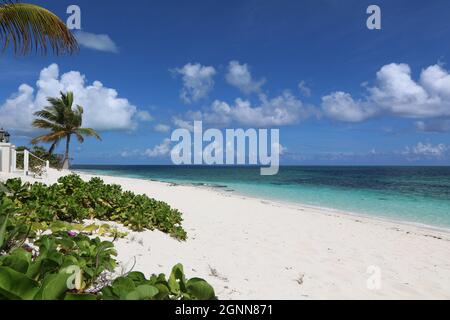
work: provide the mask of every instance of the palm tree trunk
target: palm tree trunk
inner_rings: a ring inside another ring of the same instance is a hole
[[[54,141],[48,151],[48,154],[51,155],[52,155],[55,148],[56,148],[56,143],[57,145],[58,141],[55,141],[55,143]]]
[[[70,137],[71,137],[69,133],[66,138],[66,146],[65,157],[63,165],[63,169],[69,169],[70,166],[69,161],[69,155]]]

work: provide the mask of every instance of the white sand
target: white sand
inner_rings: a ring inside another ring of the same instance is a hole
[[[165,183],[136,179],[102,176],[106,183],[122,184],[123,189],[145,194],[168,203],[182,212],[184,219],[183,225],[190,238],[185,242],[179,242],[158,231],[137,233],[131,232],[127,237],[116,242],[120,260],[130,268],[136,259],[135,269],[147,274],[164,272],[168,273],[173,265],[179,262],[183,263],[187,277],[203,277],[213,285],[219,298],[224,299],[411,299],[450,299],[450,233],[428,228],[358,216],[326,209],[284,204],[188,186],[172,186]],[[367,272],[368,266],[377,266],[381,272],[381,288],[373,290],[367,288],[367,281],[370,276]],[[52,170],[45,182],[54,182],[61,173]],[[84,178],[89,179],[90,175],[80,174]]]

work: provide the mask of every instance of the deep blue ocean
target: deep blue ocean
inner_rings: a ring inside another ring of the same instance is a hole
[[[235,192],[246,195],[264,198],[344,210],[356,213],[441,227],[450,228],[450,167],[429,167],[345,166],[281,166],[279,173],[273,176],[261,176],[258,167],[220,167],[198,166],[103,166],[77,165],[73,169],[91,173],[150,179],[181,184],[205,185],[215,188],[219,188],[225,192]]]

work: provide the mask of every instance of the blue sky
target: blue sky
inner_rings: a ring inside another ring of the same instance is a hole
[[[83,145],[72,145],[74,163],[137,164],[170,163],[166,140],[173,129],[201,118],[207,126],[223,128],[280,128],[280,142],[283,147],[282,164],[448,164],[450,157],[450,47],[449,1],[444,0],[426,1],[366,1],[356,0],[334,1],[163,1],[131,0],[125,4],[118,1],[29,1],[45,6],[66,21],[66,8],[73,3],[81,7],[80,53],[70,57],[38,56],[15,58],[9,51],[0,57],[0,124],[11,131],[16,144],[26,144],[36,132],[30,131],[24,113],[45,104],[45,93],[58,92],[57,88],[73,88],[88,114],[85,123],[101,131],[103,142],[87,139]],[[368,30],[366,26],[366,9],[372,3],[381,7],[382,30]]]

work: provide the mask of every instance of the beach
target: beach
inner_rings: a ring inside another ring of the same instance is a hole
[[[450,232],[426,227],[356,215],[335,210],[283,203],[244,196],[206,188],[139,179],[109,176],[100,176],[107,183],[120,184],[123,189],[146,195],[166,202],[183,213],[183,225],[188,234],[188,241],[180,242],[159,231],[130,232],[125,238],[116,240],[119,261],[124,272],[134,268],[147,274],[169,272],[171,267],[178,262],[183,263],[187,277],[200,277],[212,284],[219,299],[450,299]],[[36,180],[26,176],[23,180],[54,183],[59,176],[70,173],[51,169],[46,178]],[[91,179],[91,175],[77,172],[84,179]],[[13,175],[0,175],[3,180]]]

